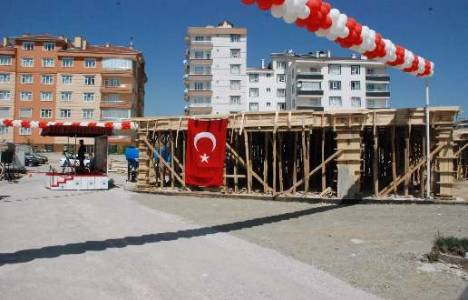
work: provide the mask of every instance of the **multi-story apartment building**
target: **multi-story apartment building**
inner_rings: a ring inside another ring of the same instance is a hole
[[[189,27],[186,38],[187,49],[185,65],[185,99],[187,103],[186,110],[187,114],[224,114],[232,112],[244,111],[248,109],[247,98],[247,85],[248,81],[247,72],[247,30],[243,28],[236,28],[230,23],[225,21],[215,27],[211,26],[203,27]]]
[[[23,35],[18,37],[4,38],[0,52],[0,117],[41,121],[55,120],[59,121],[120,120],[143,115],[144,105],[144,86],[146,79],[144,68],[145,64],[142,53],[130,47],[113,46],[109,44],[101,46],[89,44],[83,37],[76,37],[71,41],[62,36],[40,35]],[[50,148],[65,143],[62,138],[40,137],[40,129],[16,129],[0,128],[2,137],[18,143],[29,143]]]

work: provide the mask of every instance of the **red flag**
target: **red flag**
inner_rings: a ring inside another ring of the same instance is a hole
[[[223,175],[225,156],[225,148],[227,129],[227,119],[207,121],[188,119],[188,134],[186,148],[185,179],[185,184],[190,185],[204,187],[218,187],[223,185]]]

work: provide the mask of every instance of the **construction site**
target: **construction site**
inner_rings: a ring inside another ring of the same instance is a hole
[[[466,161],[467,135],[456,129],[456,117],[459,111],[458,107],[430,107],[430,152],[426,148],[426,108],[316,112],[304,111],[265,113],[245,113],[226,116],[228,124],[224,173],[224,185],[219,188],[205,188],[186,186],[184,177],[188,117],[163,117],[134,119],[138,124],[137,144],[140,151],[137,191],[158,193],[200,195],[222,195],[276,199],[288,198],[295,199],[391,199],[415,199],[454,200],[453,186],[456,179],[466,178],[467,172]],[[430,178],[431,195],[426,195],[427,177]],[[430,176],[427,176],[427,151],[431,163]],[[200,116],[199,119],[208,120],[219,118],[218,116]],[[170,156],[158,155],[164,151],[169,152]]]

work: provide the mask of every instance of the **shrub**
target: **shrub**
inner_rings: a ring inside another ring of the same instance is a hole
[[[446,237],[438,236],[435,241],[434,243],[434,247],[438,251],[444,253],[456,255],[464,257],[465,253],[468,252],[468,239],[466,238],[458,239],[460,238],[450,237]]]

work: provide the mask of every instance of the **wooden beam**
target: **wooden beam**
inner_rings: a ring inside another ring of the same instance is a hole
[[[410,166],[410,144],[411,132],[411,128],[412,127],[408,126],[408,130],[406,131],[405,140],[404,160],[404,174],[408,173]],[[409,184],[410,180],[408,177],[404,182],[404,193],[405,197],[409,197]]]
[[[307,132],[307,137],[305,128],[303,128],[302,135],[302,144],[303,164],[303,174],[305,181],[304,188],[304,192],[307,193],[309,192],[309,184],[310,178],[309,174],[310,170],[310,163],[309,159],[310,151],[309,144],[310,146],[310,136]]]
[[[458,158],[464,150],[468,148],[468,143],[466,144],[457,151],[454,155],[454,156]]]
[[[268,133],[264,133],[264,152],[263,171],[263,179],[264,183],[267,183],[268,181],[268,168],[269,162],[268,157],[269,159],[269,154]],[[268,186],[264,184],[264,193],[267,193],[268,191]]]
[[[322,128],[322,132],[321,149],[321,158],[322,168],[321,172],[322,178],[322,192],[326,190],[327,188],[327,182],[326,165],[322,165],[325,160],[325,151],[326,137],[326,133],[325,128]]]
[[[293,187],[296,185],[297,181],[297,132],[295,132],[293,136],[294,137],[292,145],[293,149],[293,177]],[[296,188],[293,188],[293,193],[296,193]]]
[[[378,197],[380,196],[379,191],[379,141],[378,130],[377,126],[374,126],[373,131],[374,140],[373,149],[373,160],[372,165],[373,173],[374,193],[375,196]]]
[[[273,162],[272,167],[273,167],[272,178],[273,184],[272,182],[273,188],[273,189],[274,194],[277,190],[277,133],[274,131],[272,134],[272,140],[273,138],[272,147]]]
[[[395,138],[396,140],[396,128],[397,127],[393,126],[391,128],[391,141],[392,161],[392,180],[394,183],[397,177],[397,160],[396,143]],[[393,190],[397,193],[397,186],[394,186]]]
[[[170,142],[171,156],[171,160],[170,164],[172,169],[175,170],[174,163],[174,146],[173,133],[174,132],[170,131]],[[171,188],[174,188],[174,175],[172,171],[171,174]]]
[[[245,152],[245,158],[247,173],[247,190],[249,194],[252,192],[252,174],[251,176],[252,170],[250,156],[249,137],[248,131],[246,131],[244,132]]]
[[[283,192],[284,188],[283,173],[282,152],[283,148],[283,140],[282,135],[283,134],[279,133],[279,149],[278,162],[279,186],[280,192]]]

